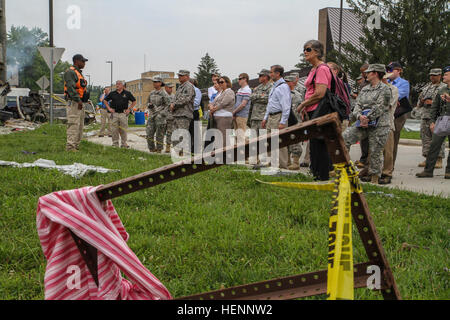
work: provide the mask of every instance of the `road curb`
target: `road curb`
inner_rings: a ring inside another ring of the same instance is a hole
[[[411,139],[400,139],[399,142],[399,144],[409,146],[422,146],[422,142],[421,140]]]

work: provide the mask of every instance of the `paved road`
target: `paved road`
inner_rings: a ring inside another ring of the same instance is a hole
[[[445,169],[436,169],[433,178],[424,178],[420,179],[415,177],[415,174],[423,169],[416,166],[425,159],[421,155],[421,147],[416,145],[409,145],[401,144],[399,146],[398,157],[392,183],[388,188],[395,188],[444,197],[450,197],[450,180],[444,178]],[[149,152],[147,146],[145,135],[145,129],[141,128],[129,128],[128,141],[131,148],[145,152]],[[89,141],[105,145],[112,145],[111,138],[106,137],[100,138],[96,136],[88,137]],[[359,145],[353,145],[350,152],[352,160],[355,161],[359,159],[360,155],[360,150]],[[301,172],[306,174],[309,170],[302,167]],[[448,148],[445,153],[448,154]]]

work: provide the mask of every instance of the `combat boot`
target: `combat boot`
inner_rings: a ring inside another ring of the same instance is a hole
[[[360,178],[368,176],[368,168],[366,167],[364,167],[364,169],[360,171],[358,175],[359,177]]]
[[[167,144],[165,149],[166,153],[170,153],[171,151],[171,146],[168,144]]]
[[[288,155],[288,161],[287,165],[288,167],[291,166],[292,162],[291,161],[291,157],[292,156]]]
[[[424,160],[424,161],[418,164],[418,167],[424,168],[426,165],[426,160]]]
[[[441,169],[442,167],[442,161],[443,159],[439,157],[439,159],[438,157],[435,165],[435,169]]]
[[[373,184],[379,184],[379,179],[378,175],[372,175],[371,177],[371,181],[369,181]]]
[[[300,170],[300,157],[296,156],[293,156],[293,160],[291,165],[289,166],[288,167],[289,170]]]
[[[391,184],[392,177],[388,176],[382,176],[380,180],[379,178],[379,184],[382,185]]]
[[[360,177],[360,180],[363,182],[371,182],[371,176],[367,175],[364,175],[366,176]]]
[[[420,173],[418,173],[417,172],[416,177],[421,178],[431,178],[433,177],[433,173],[429,173],[429,172],[424,171]]]

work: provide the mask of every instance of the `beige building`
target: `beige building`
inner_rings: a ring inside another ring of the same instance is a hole
[[[136,108],[144,112],[147,108],[147,101],[150,93],[154,90],[153,83],[151,79],[155,76],[159,76],[163,79],[164,83],[171,83],[175,84],[173,93],[175,93],[179,85],[179,81],[174,72],[160,71],[149,71],[141,74],[141,78],[136,80],[126,81],[127,90],[131,92],[136,99],[137,103]]]

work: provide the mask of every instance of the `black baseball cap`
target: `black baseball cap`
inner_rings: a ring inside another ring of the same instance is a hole
[[[448,66],[443,69],[443,73],[445,73],[450,71],[450,66]]]
[[[77,54],[73,56],[73,62],[77,61],[81,61],[85,62],[89,60],[85,58],[80,54]]]
[[[401,69],[403,69],[400,63],[398,62],[391,62],[387,67],[388,70]]]

